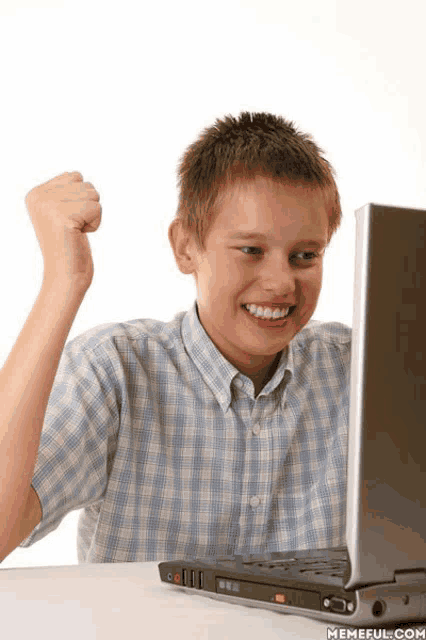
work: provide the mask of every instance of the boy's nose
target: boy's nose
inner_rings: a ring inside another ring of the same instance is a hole
[[[274,295],[281,296],[287,296],[295,291],[295,276],[290,265],[283,260],[278,260],[271,264],[265,265],[261,278],[263,289],[274,293]]]

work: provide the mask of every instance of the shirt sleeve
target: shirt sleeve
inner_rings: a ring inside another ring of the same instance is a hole
[[[92,505],[103,499],[116,448],[120,411],[120,396],[119,387],[112,374],[113,367],[101,342],[97,345],[95,339],[85,340],[84,334],[66,345],[57,371],[47,407],[32,484],[40,499],[42,510],[42,520],[29,536],[21,543],[20,547],[29,547],[57,528],[67,513]]]

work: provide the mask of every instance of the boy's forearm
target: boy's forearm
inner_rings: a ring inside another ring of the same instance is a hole
[[[42,287],[31,312],[8,358],[0,372],[0,551],[4,548],[11,534],[16,528],[25,509],[34,470],[46,408],[62,352],[73,321],[86,292],[84,288],[69,283],[44,281]]]

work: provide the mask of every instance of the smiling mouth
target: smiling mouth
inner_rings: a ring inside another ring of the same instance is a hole
[[[281,324],[285,322],[293,313],[297,306],[290,306],[287,310],[283,309],[275,309],[272,313],[271,310],[264,310],[261,306],[260,308],[250,304],[248,305],[242,305],[242,307],[252,318],[268,323]]]

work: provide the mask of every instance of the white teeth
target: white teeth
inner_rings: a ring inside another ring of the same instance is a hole
[[[269,319],[280,319],[285,317],[289,314],[290,308],[285,309],[281,310],[279,309],[274,309],[266,307],[258,306],[254,304],[243,305],[253,316]]]

